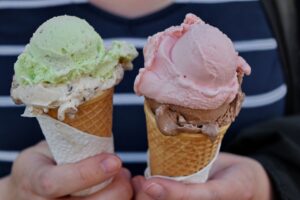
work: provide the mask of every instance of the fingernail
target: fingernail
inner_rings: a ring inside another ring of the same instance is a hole
[[[120,161],[115,158],[112,158],[111,157],[104,159],[101,163],[101,165],[103,169],[106,173],[111,173],[116,171],[120,168],[121,164],[120,166]]]
[[[129,170],[126,169],[122,169],[122,174],[128,178],[129,180],[131,178],[131,174]]]
[[[162,200],[164,196],[164,191],[163,187],[158,184],[154,183],[152,183],[145,187],[145,193],[149,195],[151,197],[158,200]]]

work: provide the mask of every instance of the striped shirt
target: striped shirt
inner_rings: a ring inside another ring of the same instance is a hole
[[[237,134],[240,129],[261,121],[281,116],[284,112],[285,97],[287,89],[285,84],[280,60],[277,48],[277,44],[261,4],[258,0],[177,0],[171,5],[155,13],[135,19],[127,19],[113,15],[103,10],[97,8],[83,0],[26,0],[22,1],[9,0],[0,2],[0,81],[0,116],[1,120],[0,127],[0,177],[10,172],[11,163],[19,151],[43,139],[42,133],[36,120],[20,117],[24,109],[24,106],[15,106],[10,99],[10,85],[12,80],[14,63],[34,32],[41,23],[54,16],[66,14],[73,15],[86,19],[104,39],[106,45],[117,39],[124,40],[134,44],[139,51],[140,55],[134,62],[135,69],[131,72],[126,73],[124,79],[116,88],[114,99],[114,124],[113,129],[116,151],[134,174],[141,173],[145,167],[147,143],[145,121],[143,110],[143,98],[136,96],[133,91],[133,83],[139,68],[143,66],[142,49],[146,41],[147,37],[172,25],[176,25],[181,23],[186,13],[191,12],[197,15],[210,24],[217,27],[229,36],[233,41],[236,48],[252,68],[252,75],[244,78],[243,87],[246,97],[242,111],[226,135],[224,145]]]

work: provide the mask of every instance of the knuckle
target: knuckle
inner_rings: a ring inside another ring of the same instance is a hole
[[[78,179],[81,183],[86,184],[95,184],[95,183],[103,181],[106,177],[107,179],[106,175],[101,168],[99,163],[103,160],[102,159],[97,157],[93,158],[90,158],[90,160],[82,162],[80,162],[73,167],[72,168],[72,174],[79,178]]]
[[[83,183],[89,182],[95,178],[96,174],[92,173],[94,171],[92,170],[88,170],[90,169],[86,166],[82,164],[78,165],[75,169],[75,174],[76,172],[78,176],[80,180],[80,181],[85,182]]]
[[[57,190],[56,184],[53,182],[49,174],[47,173],[41,173],[39,177],[40,181],[40,190],[42,191],[40,191],[43,195],[47,196],[51,196],[51,197],[56,195],[58,191]]]

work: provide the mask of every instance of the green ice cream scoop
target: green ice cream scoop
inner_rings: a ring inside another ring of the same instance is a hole
[[[14,66],[15,70],[15,77],[17,82],[22,85],[32,85],[42,83],[55,84],[66,83],[84,76],[89,76],[105,80],[111,77],[119,62],[125,64],[130,64],[133,59],[137,56],[137,51],[133,46],[123,42],[114,42],[109,50],[105,50],[102,38],[99,35],[86,21],[74,16],[59,16],[50,19],[40,26],[33,35],[29,43],[25,48],[24,52],[19,56],[17,61]]]

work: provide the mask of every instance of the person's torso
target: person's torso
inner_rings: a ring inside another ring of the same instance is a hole
[[[172,5],[156,13],[133,20],[126,19],[112,15],[87,3],[56,5],[51,0],[37,1],[28,1],[21,1],[17,4],[10,3],[0,4],[0,111],[0,138],[0,176],[10,172],[10,161],[14,156],[13,152],[21,150],[37,142],[43,138],[39,125],[35,119],[20,117],[24,110],[24,106],[15,106],[10,99],[10,86],[13,74],[13,65],[23,48],[39,25],[51,17],[64,14],[73,15],[86,19],[104,39],[106,46],[114,39],[124,40],[134,44],[139,52],[139,56],[134,62],[134,70],[126,73],[124,79],[116,88],[114,100],[113,130],[116,150],[133,172],[141,174],[145,167],[147,145],[145,119],[143,109],[143,98],[136,96],[133,91],[133,83],[139,68],[143,67],[143,58],[142,49],[148,37],[170,26],[180,24],[188,12],[194,13],[210,24],[217,27],[232,39],[237,50],[252,67],[252,75],[244,78],[242,89],[246,95],[242,110],[226,135],[225,143],[237,134],[239,129],[266,120],[284,115],[284,98],[287,89],[284,80],[277,48],[277,44],[259,1],[255,0],[243,1],[207,1],[199,0],[192,3],[181,3],[184,1],[177,1]]]

